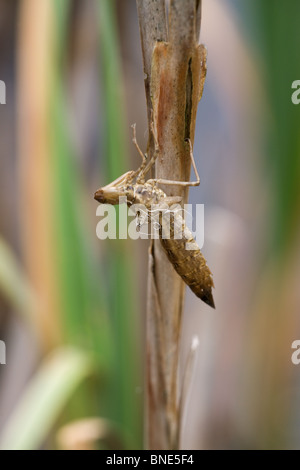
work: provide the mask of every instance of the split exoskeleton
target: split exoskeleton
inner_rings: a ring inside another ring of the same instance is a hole
[[[140,204],[146,207],[150,218],[153,205],[161,207],[159,219],[159,239],[169,260],[178,274],[197,296],[211,307],[215,308],[212,292],[214,285],[211,272],[206,263],[205,259],[179,211],[171,211],[171,206],[181,201],[181,197],[168,197],[162,189],[158,188],[157,184],[186,186],[197,186],[201,183],[194,160],[190,139],[186,141],[189,146],[192,165],[196,175],[197,180],[193,182],[186,182],[161,179],[144,179],[154,164],[159,152],[159,145],[153,122],[151,128],[155,145],[155,152],[150,160],[142,151],[137,142],[135,125],[133,125],[133,141],[143,161],[137,171],[131,171],[127,172],[108,185],[97,190],[94,196],[99,203],[115,205],[119,203],[119,197],[125,197],[129,207],[133,204]],[[168,225],[169,236],[165,238],[164,233]]]

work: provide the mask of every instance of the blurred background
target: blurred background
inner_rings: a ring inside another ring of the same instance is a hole
[[[139,146],[146,149],[147,127],[141,50],[135,0],[0,0],[0,79],[6,83],[6,105],[0,105],[0,339],[6,343],[6,365],[0,365],[0,447],[21,449],[138,449],[143,447],[143,415],[144,327],[147,275],[147,241],[122,240],[99,241],[96,237],[97,216],[93,192],[140,163],[132,143],[130,125],[136,121]],[[198,114],[194,153],[201,180],[201,187],[190,190],[190,203],[205,203],[205,244],[203,250],[214,276],[216,312],[207,307],[187,289],[182,341],[182,365],[186,359],[193,334],[199,335],[200,347],[182,433],[183,449],[258,449],[300,448],[300,369],[291,362],[293,340],[300,339],[300,246],[299,242],[300,176],[300,108],[291,103],[292,81],[300,79],[299,0],[273,1],[271,9],[268,0],[203,0],[201,40],[208,47],[208,75]]]

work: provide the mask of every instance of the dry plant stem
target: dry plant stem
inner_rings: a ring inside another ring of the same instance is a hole
[[[164,0],[137,0],[144,65],[149,131],[151,129],[152,114],[159,146],[159,154],[156,164],[155,178],[182,181],[188,181],[190,177],[191,160],[189,146],[185,139],[194,140],[197,105],[200,98],[204,77],[204,72],[205,51],[198,43],[201,14],[201,0],[170,0],[168,20]],[[159,241],[155,240],[151,245],[149,256],[147,311],[146,435],[146,447],[150,449],[179,449],[179,427],[178,368],[179,346],[184,295],[184,285],[168,260]],[[178,186],[161,186],[168,196],[181,196],[183,204],[187,201],[188,189]],[[154,150],[154,140],[151,132],[149,132],[148,155],[152,157]]]

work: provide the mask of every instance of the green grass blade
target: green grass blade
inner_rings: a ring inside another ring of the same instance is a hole
[[[135,388],[140,382],[139,370],[140,366],[137,350],[137,340],[134,344],[134,339],[138,333],[136,309],[133,298],[135,276],[130,253],[124,243],[119,242],[107,244],[109,250],[110,294],[110,307],[113,327],[115,359],[114,364],[114,381],[112,393],[112,404],[114,404],[114,412],[113,419],[118,420],[123,427],[131,432],[141,446],[141,405],[135,393]],[[104,105],[105,127],[101,133],[105,138],[103,153],[105,156],[106,184],[128,170],[129,159],[127,154],[124,123],[126,123],[122,84],[122,76],[119,43],[116,22],[115,2],[111,0],[102,0],[97,3],[99,15],[101,66],[101,73]]]
[[[288,252],[292,252],[295,245],[298,241],[298,223],[300,207],[299,187],[300,169],[299,106],[295,106],[291,100],[292,91],[291,86],[293,81],[299,79],[300,75],[299,46],[299,30],[300,4],[298,0],[290,0],[284,9],[281,0],[274,0],[271,5],[268,1],[253,0],[247,0],[247,4],[252,13],[259,39],[256,43],[263,67],[266,94],[269,101],[271,118],[268,124],[266,140],[266,172],[272,183],[272,190],[273,200],[270,229],[270,255],[278,258],[280,264]],[[246,21],[250,21],[248,15]]]
[[[71,396],[82,381],[90,375],[93,369],[91,359],[85,354],[78,350],[69,348],[64,348],[56,351],[45,361],[27,386],[3,431],[0,441],[0,449],[5,450],[30,450],[38,449],[43,443],[49,434],[52,428]]]
[[[64,71],[66,67],[65,54],[66,52],[70,2],[61,2],[56,0],[54,4],[57,34],[56,39],[53,69],[53,79],[52,104],[50,112],[51,119],[52,145],[53,161],[52,159],[54,193],[53,210],[54,229],[57,249],[57,276],[60,290],[61,308],[64,332],[64,337],[68,342],[93,349],[99,362],[99,366],[102,370],[109,367],[111,343],[108,320],[105,315],[105,303],[101,280],[100,271],[95,265],[94,256],[90,248],[94,244],[88,240],[96,234],[89,230],[89,223],[85,218],[84,197],[88,197],[79,166],[72,149],[67,126],[68,122]],[[90,192],[91,199],[93,192],[91,187]]]
[[[36,305],[34,293],[29,284],[18,261],[10,247],[4,240],[0,238],[0,290],[9,303],[16,311],[24,316],[24,318],[32,324],[34,323],[34,314]]]

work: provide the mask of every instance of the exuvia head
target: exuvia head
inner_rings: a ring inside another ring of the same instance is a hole
[[[94,195],[94,199],[103,204],[110,204],[114,205],[119,204],[119,197],[126,196],[128,195],[129,181],[131,180],[135,173],[134,171],[129,171],[121,176],[111,183],[97,190]]]

